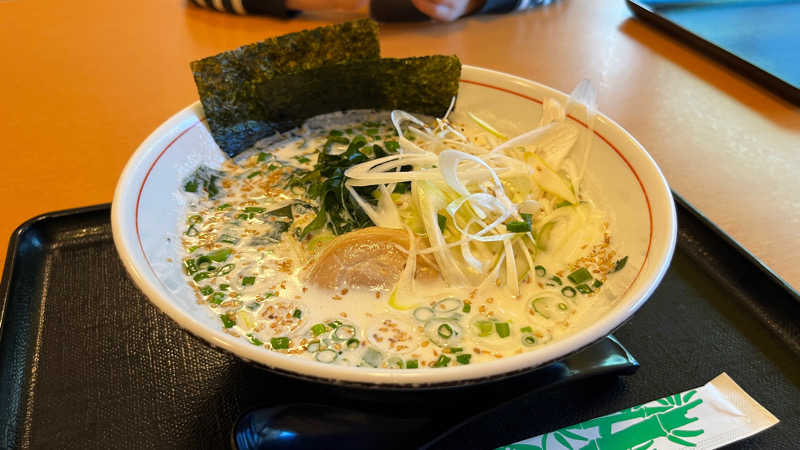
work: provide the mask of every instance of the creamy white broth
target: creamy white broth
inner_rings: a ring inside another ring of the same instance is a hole
[[[414,282],[412,288],[398,285],[364,290],[344,285],[333,289],[318,288],[306,278],[312,265],[334,236],[331,224],[302,237],[302,232],[315,218],[320,205],[305,186],[291,186],[293,181],[314,169],[320,151],[333,133],[350,141],[363,135],[369,149],[376,144],[385,149],[399,140],[388,114],[346,113],[312,119],[303,128],[259,143],[250,155],[224,164],[218,171],[206,171],[185,182],[187,211],[185,223],[180,224],[185,252],[184,266],[189,284],[195,289],[198,301],[220,318],[220,326],[227,332],[264,348],[332,364],[392,368],[441,367],[490,361],[530,351],[586,326],[614,303],[614,272],[620,259],[613,250],[613,231],[607,214],[595,207],[589,194],[581,191],[576,204],[563,205],[564,200],[536,188],[536,183],[521,177],[502,179],[509,198],[534,195],[538,189],[540,210],[532,216],[531,230],[552,248],[530,241],[534,268],[518,253],[517,287],[505,282],[510,277],[508,264],[500,263],[488,274],[466,273],[467,283],[455,284],[444,279]],[[414,210],[416,187],[406,192],[395,191],[391,196],[407,229],[417,236],[421,251],[431,246],[424,227],[403,215]],[[477,154],[503,141],[461,116],[450,122],[457,132],[466,135]],[[332,143],[328,152],[341,155],[348,145]],[[443,239],[456,240],[450,231],[445,224]],[[484,249],[475,249],[475,254],[491,259]],[[414,143],[414,130],[403,133]],[[433,251],[422,257],[433,262]]]

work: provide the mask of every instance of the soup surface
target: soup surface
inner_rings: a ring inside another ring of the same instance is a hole
[[[391,114],[357,111],[311,118],[302,128],[260,142],[249,154],[218,169],[202,167],[182,183],[188,211],[180,227],[184,250],[183,268],[200,304],[206,305],[226,332],[268,349],[330,364],[405,369],[473,364],[528,352],[587,325],[609,308],[625,287],[615,282],[616,272],[633,270],[615,250],[613,215],[597,207],[590,192],[582,190],[589,148],[585,129],[565,119],[563,105],[546,100],[539,128],[510,139],[473,114],[453,114],[443,119],[421,119],[397,110]]]

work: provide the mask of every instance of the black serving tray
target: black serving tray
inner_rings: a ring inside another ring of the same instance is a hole
[[[795,56],[800,42],[800,35],[797,31],[797,24],[800,19],[800,0],[626,0],[629,10],[638,17],[696,48],[764,86],[788,100],[800,106],[800,58]]]
[[[677,251],[666,277],[647,304],[615,334],[642,364],[638,372],[630,377],[601,376],[542,390],[509,380],[492,389],[469,393],[455,389],[406,405],[377,390],[361,392],[285,377],[254,367],[209,346],[177,327],[146,300],[125,274],[112,242],[108,205],[47,214],[23,224],[12,236],[0,292],[0,448],[228,448],[232,426],[240,414],[252,408],[296,402],[327,404],[397,415],[428,414],[436,423],[418,438],[420,443],[433,442],[430,448],[489,448],[516,441],[701,385],[724,371],[783,422],[756,436],[733,445],[729,448],[796,448],[800,438],[800,295],[679,198],[679,235]]]

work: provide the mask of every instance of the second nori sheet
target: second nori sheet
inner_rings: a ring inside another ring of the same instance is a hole
[[[316,115],[343,110],[360,109],[392,110],[399,109],[435,116],[442,116],[446,111],[453,97],[457,95],[461,66],[456,56],[435,55],[431,56],[400,59],[385,58],[378,60],[360,61],[321,67],[273,79],[258,89],[263,115],[260,121],[256,119],[250,121],[256,129],[270,129],[276,131],[285,131],[300,125],[305,120]],[[284,95],[288,92],[295,95]]]
[[[264,101],[259,101],[257,96],[267,82],[274,78],[323,66],[358,60],[377,60],[379,56],[378,27],[374,21],[366,19],[284,35],[196,61],[190,64],[210,128],[215,139],[222,149],[232,156],[251,146],[257,140],[275,132],[273,127],[265,126]]]

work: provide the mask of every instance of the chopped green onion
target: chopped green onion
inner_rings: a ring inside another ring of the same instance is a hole
[[[446,313],[455,312],[462,304],[461,300],[457,298],[453,297],[449,297],[443,299],[436,302],[432,309],[433,309],[435,313]]]
[[[568,278],[572,283],[577,284],[583,283],[587,281],[592,279],[592,276],[586,268],[581,268],[576,270],[568,275]]]
[[[195,251],[200,247],[198,246],[192,246],[188,249],[189,253],[193,253]]]
[[[479,336],[484,337],[489,336],[492,332],[493,328],[493,322],[486,320],[488,321],[479,321],[475,323],[479,330],[480,331]]]
[[[469,313],[471,310],[471,305],[467,303],[465,303],[462,309],[462,312],[467,313]]]
[[[199,282],[210,277],[210,276],[208,272],[201,272],[199,273],[195,274],[193,278],[195,282]]]
[[[187,192],[191,192],[192,193],[196,192],[199,186],[198,182],[196,180],[192,180],[187,182],[184,186],[184,190]]]
[[[198,234],[199,234],[194,224],[191,224],[184,233],[185,235],[190,236],[194,236]]]
[[[257,338],[250,334],[246,335],[248,336],[250,343],[257,346],[261,346],[265,344]]]
[[[466,365],[470,363],[471,358],[472,354],[461,354],[456,356],[456,359],[459,364]]]
[[[530,232],[532,229],[531,224],[526,222],[520,221],[513,221],[506,224],[506,228],[508,232],[515,233],[521,233]]]
[[[255,283],[255,276],[250,276],[246,277],[243,277],[242,282],[242,284],[243,286],[252,285]]]
[[[558,285],[562,285],[562,281],[558,276],[554,276],[550,279]]]
[[[532,224],[532,214],[525,213],[521,213],[520,215],[524,222],[529,223],[527,224]]]
[[[300,155],[301,156],[296,156],[295,158],[299,163],[303,164],[307,163],[311,161],[310,159],[304,156]]]
[[[414,360],[416,359],[412,360],[407,360],[405,363],[406,370],[407,369],[416,369],[419,367],[418,360]]]
[[[234,269],[235,265],[236,264],[227,264],[225,265],[224,265],[218,270],[216,275],[225,275],[229,273]]]
[[[404,362],[401,358],[397,356],[393,356],[393,357],[388,358],[385,363],[385,367],[387,368],[394,369],[403,369],[404,367]]]
[[[523,327],[519,330],[523,333],[532,333],[532,328],[529,326],[525,326],[527,327]]]
[[[624,268],[627,262],[629,256],[625,256],[616,262],[615,265],[614,269],[610,272],[608,273],[612,273],[617,272]]]
[[[331,349],[326,349],[316,353],[315,358],[318,361],[324,363],[331,363],[336,360],[338,356],[337,352]]]
[[[224,210],[232,206],[230,205],[232,204],[226,203],[217,207],[217,210]]]
[[[379,132],[379,130],[375,128],[367,128],[365,131],[366,134],[372,136],[374,136],[378,134]]]
[[[334,329],[335,329],[341,326],[342,324],[343,323],[338,320],[334,320],[334,321],[328,323],[328,326]]]
[[[446,228],[447,220],[446,216],[445,216],[441,214],[437,214],[437,218],[438,224],[440,231],[444,232]]]
[[[271,164],[267,167],[267,171],[270,172],[275,170],[281,167],[279,165]]]
[[[207,296],[214,292],[214,290],[212,287],[208,286],[205,286],[201,288],[200,291],[202,295]]]
[[[317,353],[320,349],[320,345],[319,341],[314,341],[310,342],[306,347],[306,350],[312,353]]]
[[[582,294],[589,294],[593,292],[592,290],[588,285],[584,284],[580,284],[575,287],[576,290]]]
[[[535,272],[538,277],[542,277],[546,276],[546,272],[547,274],[545,267],[541,266],[542,265],[538,265],[536,266],[535,267]]]
[[[412,314],[414,318],[421,322],[426,322],[434,317],[435,313],[431,308],[427,307],[420,307],[415,309]]]
[[[327,331],[327,327],[322,323],[318,323],[311,327],[312,334],[316,337],[317,336]]]
[[[194,259],[186,259],[184,262],[184,266],[188,275],[193,275],[199,270]]]
[[[195,224],[200,223],[204,220],[203,219],[201,215],[193,215],[187,218],[187,224]]]
[[[502,338],[508,337],[510,334],[510,328],[508,323],[502,322],[496,322],[495,325],[496,330],[499,336]]]
[[[229,288],[229,284],[220,284],[219,287],[220,290],[224,291],[228,289]]]
[[[257,176],[261,174],[261,171],[256,171],[247,175],[247,178],[250,179]]]
[[[236,321],[225,314],[223,314],[219,316],[225,328],[231,328],[236,325]]]
[[[438,327],[437,332],[437,334],[441,337],[445,339],[449,339],[453,336],[454,332],[452,328],[449,324],[442,324]]]
[[[258,162],[262,162],[268,159],[269,155],[267,153],[261,152],[258,155]]]
[[[211,264],[211,260],[208,256],[204,255],[196,258],[196,263],[198,268],[200,268],[202,264]]]
[[[461,347],[451,347],[450,350],[451,353],[458,353],[463,351],[463,348]]]
[[[575,289],[569,286],[565,286],[567,287],[562,288],[561,293],[566,297],[573,297],[577,294],[576,293]]]
[[[360,344],[360,340],[355,338],[351,338],[347,340],[346,345],[347,348],[353,350],[353,349],[357,349]]]
[[[384,141],[384,146],[388,152],[395,152],[399,150],[400,146],[398,142],[396,141],[387,141],[385,143]]]
[[[350,339],[356,335],[356,331],[354,326],[350,325],[342,325],[335,329],[332,336],[335,340],[344,341]]]
[[[344,133],[340,130],[334,129],[329,131],[329,136],[343,136]],[[350,132],[349,130],[348,132]]]
[[[211,260],[218,262],[224,262],[233,251],[231,248],[223,248],[225,249],[220,249],[213,252],[207,255]]]
[[[536,340],[535,337],[529,334],[530,335],[527,335],[523,336],[522,341],[523,345],[528,346],[532,346],[536,344]]]
[[[277,295],[273,292],[269,291],[264,294],[264,298],[266,299],[272,297]]]
[[[443,367],[447,366],[450,362],[452,358],[445,356],[447,355],[441,354],[434,364],[433,367],[440,368],[438,367]]]
[[[277,338],[271,338],[270,343],[273,349],[288,349],[290,344],[290,341],[288,337],[275,337]]]
[[[302,317],[302,311],[299,309],[295,309],[292,315],[293,315],[294,318],[298,318],[298,319]]]
[[[224,298],[225,297],[225,293],[221,292],[214,292],[208,299],[209,302],[215,304],[220,304]]]
[[[600,288],[603,284],[603,282],[599,280],[595,280],[592,286],[595,289]]]
[[[558,303],[557,307],[559,307],[557,308],[563,311],[565,311],[569,308],[568,307],[565,303]]]
[[[369,365],[373,367],[378,367],[382,359],[381,353],[376,350],[372,348],[368,348],[363,357],[363,361]]]
[[[564,200],[556,204],[554,209],[556,209],[567,206],[571,206],[572,204],[572,203],[566,200]]]

